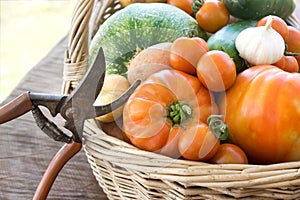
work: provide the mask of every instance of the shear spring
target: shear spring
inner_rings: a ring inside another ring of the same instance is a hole
[[[60,130],[57,126],[57,125],[50,121],[42,112],[39,108],[38,106],[35,106],[33,110],[32,108],[32,113],[38,127],[51,138],[55,140],[55,141],[59,141],[67,143],[70,143],[72,139],[73,138],[69,136]]]

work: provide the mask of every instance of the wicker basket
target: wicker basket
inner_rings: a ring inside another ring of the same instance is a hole
[[[97,180],[109,199],[230,199],[234,198],[243,199],[300,199],[300,162],[292,162],[269,165],[251,165],[229,164],[217,165],[170,158],[157,154],[140,150],[133,146],[111,135],[107,130],[112,128],[100,126],[96,120],[87,120],[84,129],[84,149],[93,172]],[[64,76],[63,93],[67,94],[74,89],[85,73],[88,65],[88,45],[93,35],[101,23],[108,17],[121,8],[118,0],[79,0],[75,9],[65,61]],[[291,22],[298,25],[291,17]]]

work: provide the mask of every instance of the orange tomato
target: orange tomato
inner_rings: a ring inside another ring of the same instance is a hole
[[[230,14],[223,2],[218,0],[206,0],[204,3],[196,13],[196,18],[198,25],[206,31],[211,33],[215,33],[216,31],[220,29],[224,26],[227,25],[230,19]]]
[[[179,136],[184,133],[187,128],[195,124],[202,123],[212,114],[217,114],[218,108],[214,101],[213,97],[197,78],[177,70],[163,70],[152,75],[137,88],[124,105],[123,116],[123,130],[126,135],[135,146],[144,150],[160,152],[171,157],[178,156],[178,152],[175,148]],[[206,106],[199,106],[203,103]]]
[[[270,16],[273,20],[272,21],[272,28],[278,32],[283,38],[283,39],[287,38],[289,33],[287,24],[286,23],[283,19],[277,16],[271,15],[267,16],[266,16],[259,20],[256,26],[265,26],[266,23],[269,17],[270,19]]]
[[[209,161],[210,163],[217,164],[248,164],[248,159],[245,153],[241,148],[236,145],[228,143],[223,143],[225,144],[221,144],[216,153]]]
[[[217,151],[220,145],[220,141],[209,128],[205,123],[199,123],[193,126],[189,126],[187,130],[186,129],[180,137],[178,143],[178,147],[179,151],[183,157],[189,160],[202,161],[206,161],[213,157]]]
[[[296,58],[293,56],[286,56],[284,55],[279,61],[273,64],[274,65],[279,68],[285,71],[293,73],[294,72],[298,72],[299,70],[299,65]]]
[[[173,42],[170,49],[170,63],[173,68],[190,74],[196,74],[196,69],[197,63],[201,56],[205,53],[209,51],[209,48],[205,40],[201,38],[197,37],[187,38],[189,37],[180,37]]]
[[[228,126],[230,141],[243,149],[248,157],[250,163],[274,163],[290,161],[300,161],[300,125],[299,121],[300,117],[300,73],[289,73],[271,65],[260,65],[251,67],[240,73],[237,77],[236,81],[232,87],[227,91],[222,100],[220,106],[221,113],[225,116],[225,122]]]
[[[193,13],[193,7],[192,9],[193,0],[167,0],[167,3],[171,5],[176,6],[178,8],[179,8],[184,11],[190,15],[194,14]]]
[[[203,84],[210,90],[215,92],[219,92],[224,91],[231,87],[234,82],[235,82],[236,76],[236,66],[234,62],[227,53],[217,50],[213,50],[206,53],[202,56],[197,64],[197,75],[202,84]]]
[[[286,43],[288,48],[286,49],[290,52],[296,53],[300,53],[300,31],[295,28],[296,27],[288,26],[288,30],[289,32],[288,36],[285,40],[285,44]]]

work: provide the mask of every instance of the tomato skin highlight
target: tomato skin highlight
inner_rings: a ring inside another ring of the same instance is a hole
[[[300,73],[289,73],[270,65],[260,65],[251,67],[239,74],[234,85],[227,91],[225,96],[221,101],[220,109],[225,118],[225,123],[228,124],[230,141],[243,149],[248,157],[250,163],[267,164],[300,160],[300,125],[299,121],[300,117]]]
[[[200,123],[193,126],[191,126],[186,130],[184,132],[180,137],[178,143],[178,147],[179,151],[183,157],[189,160],[200,161],[206,161],[213,157],[219,148],[220,142],[210,130],[208,126],[204,123]]]
[[[201,38],[197,37],[187,38],[189,37],[180,37],[173,42],[171,47],[170,50],[170,63],[173,68],[184,72],[190,74],[196,74],[196,69],[198,60],[200,59],[203,54],[209,51],[209,48],[205,40]]]
[[[248,159],[245,153],[241,148],[236,145],[228,143],[224,143],[219,146],[218,150],[214,156],[209,160],[210,163],[215,164],[248,164]]]
[[[211,50],[202,56],[197,64],[197,74],[198,78],[201,82],[204,85],[211,91],[217,92],[221,92],[226,90],[232,86],[236,79],[236,66],[234,62],[229,56],[228,54],[222,51],[216,50]]]
[[[214,33],[229,23],[230,16],[229,12],[226,7],[221,1],[215,0],[206,0],[205,2],[196,13],[196,19],[200,27],[204,29],[206,31],[212,33]]]

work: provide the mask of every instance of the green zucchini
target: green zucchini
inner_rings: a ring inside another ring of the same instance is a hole
[[[236,65],[237,73],[239,73],[242,71],[246,68],[246,64],[244,60],[240,57],[238,52],[235,46],[235,42],[236,38],[241,31],[249,27],[252,27],[256,25],[257,21],[255,20],[243,20],[227,25],[219,30],[208,39],[207,42],[208,45],[210,50],[220,50],[226,52],[234,61]]]
[[[137,49],[141,50],[158,43],[167,42],[173,42],[176,38],[184,36],[197,36],[207,40],[207,33],[201,29],[199,27],[195,19],[177,7],[163,3],[134,3],[116,12],[101,25],[91,42],[90,49],[90,61],[93,61],[99,48],[103,48],[107,66],[106,70],[107,74],[118,74],[126,76],[127,69],[127,65],[130,60],[136,53]]]
[[[237,18],[244,19],[257,19],[257,20],[265,16],[270,15],[276,15],[284,19],[291,15],[294,10],[296,6],[295,1],[293,0],[223,0],[223,2],[229,11],[231,15]]]

